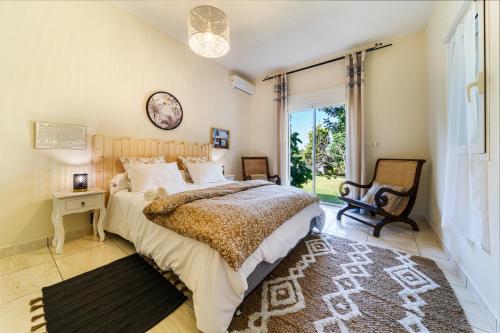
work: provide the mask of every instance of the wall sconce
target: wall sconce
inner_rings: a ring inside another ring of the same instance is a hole
[[[87,173],[83,173],[81,174],[73,174],[73,190],[74,192],[78,192],[87,191],[88,187],[88,175]]]

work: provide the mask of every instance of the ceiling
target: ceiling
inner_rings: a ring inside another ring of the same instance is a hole
[[[432,1],[188,1],[147,1],[114,1],[115,5],[141,18],[156,27],[161,31],[187,45],[187,17],[190,10],[197,5],[206,4],[218,7],[229,16],[231,33],[230,38],[230,51],[225,56],[213,60],[228,68],[252,80],[262,79],[266,75],[284,69],[296,67],[352,48],[356,46],[403,35],[422,30],[428,21],[432,7]]]

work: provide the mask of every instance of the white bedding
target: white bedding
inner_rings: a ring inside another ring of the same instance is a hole
[[[284,256],[308,233],[311,219],[319,215],[322,229],[324,222],[324,212],[317,203],[308,206],[277,229],[273,234],[266,238],[260,246],[243,264],[238,272],[234,271],[220,256],[217,252],[204,243],[182,236],[168,229],[151,222],[146,219],[142,212],[147,203],[142,194],[123,191],[110,195],[106,217],[104,221],[104,229],[121,236],[134,244],[138,252],[154,259],[158,266],[164,270],[172,269],[193,293],[193,303],[198,329],[206,333],[214,333],[225,332],[231,321],[235,310],[242,301],[247,287],[247,277],[261,261],[272,263]],[[226,181],[202,186],[188,183],[188,190],[217,186],[230,181]]]

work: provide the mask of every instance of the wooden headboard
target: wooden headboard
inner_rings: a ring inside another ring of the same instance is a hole
[[[192,157],[205,157],[211,161],[211,145],[207,143],[203,144],[172,141],[164,141],[152,139],[143,139],[123,137],[117,138],[106,137],[96,134],[93,138],[93,159],[95,186],[106,190],[107,192],[110,181],[115,175],[124,171],[123,167],[118,157],[152,157],[164,155],[167,162],[175,162],[180,155]]]

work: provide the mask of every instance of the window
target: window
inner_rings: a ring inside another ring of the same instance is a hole
[[[442,224],[443,229],[452,228],[471,241],[477,244],[481,244],[482,248],[489,252],[488,183],[488,164],[486,160],[486,127],[484,61],[484,1],[475,2],[464,2],[464,6],[448,41],[448,77],[447,130],[446,159],[445,164]]]
[[[460,129],[458,140],[462,153],[481,154],[486,153],[486,123],[484,62],[484,1],[476,1],[472,3],[466,3],[463,14],[458,21],[455,29],[449,40],[448,89],[449,116],[458,117],[456,124]]]

